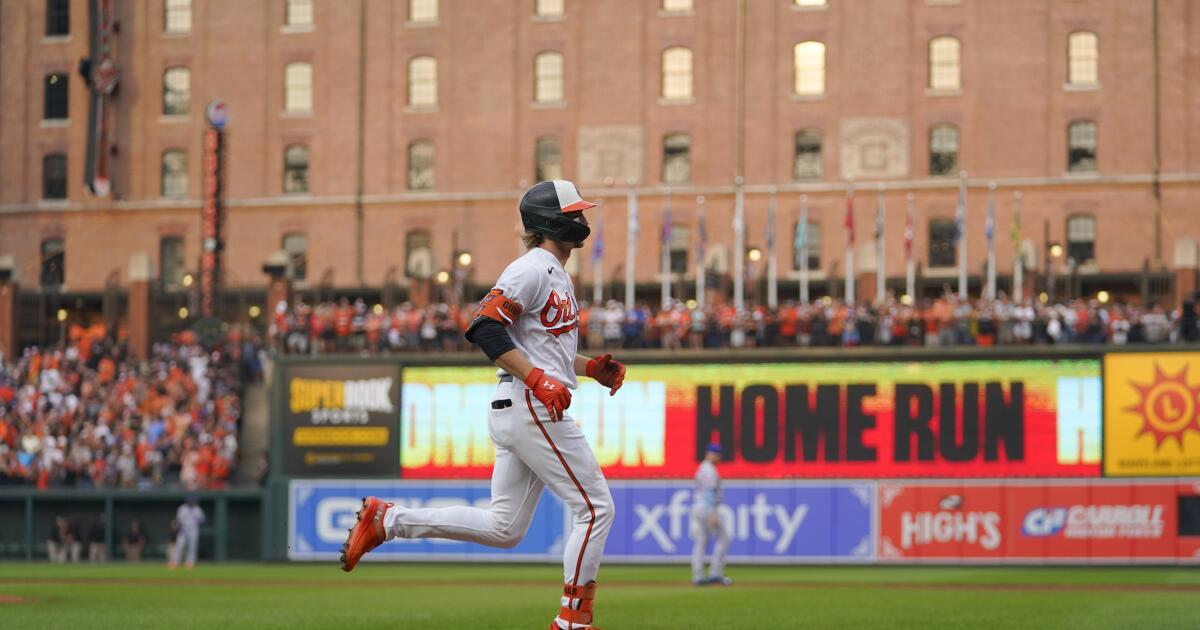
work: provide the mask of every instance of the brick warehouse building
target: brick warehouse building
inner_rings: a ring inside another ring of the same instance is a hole
[[[912,247],[921,293],[932,294],[957,278],[954,233],[959,170],[967,171],[966,263],[972,295],[983,285],[988,182],[996,182],[996,254],[1000,289],[1010,288],[1015,249],[1009,237],[1016,192],[1021,192],[1025,291],[1088,296],[1104,290],[1127,299],[1175,303],[1195,289],[1200,229],[1200,2],[1189,0],[485,0],[117,0],[113,53],[120,84],[105,101],[109,140],[89,152],[91,90],[78,68],[89,52],[90,0],[3,0],[0,4],[0,291],[0,350],[57,333],[56,317],[155,328],[172,324],[181,306],[195,305],[193,278],[200,260],[205,104],[217,99],[228,103],[224,314],[239,318],[266,299],[265,261],[276,261],[307,300],[354,294],[381,301],[446,297],[451,291],[438,283],[458,262],[469,300],[519,251],[516,199],[536,179],[566,177],[602,201],[604,297],[624,295],[628,190],[637,193],[639,213],[635,269],[639,297],[658,299],[665,206],[669,203],[675,294],[690,298],[696,272],[698,196],[704,196],[706,259],[717,299],[729,298],[737,181],[744,195],[749,299],[762,296],[771,190],[777,203],[775,250],[782,298],[795,297],[800,274],[792,235],[806,195],[811,295],[840,294],[846,267],[845,190],[853,180],[857,296],[874,297],[876,189],[886,183],[885,276],[897,292],[905,287],[906,194],[913,193]],[[108,161],[112,192],[97,197],[84,182],[89,157]],[[593,295],[590,247],[576,258],[580,299]]]

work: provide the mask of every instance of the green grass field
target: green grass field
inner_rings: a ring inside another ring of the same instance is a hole
[[[992,628],[1017,629],[1042,628],[1131,629],[1200,628],[1200,569],[1184,568],[731,567],[727,573],[738,581],[733,587],[692,587],[687,583],[688,569],[678,566],[611,566],[602,568],[596,622],[606,630],[745,628]],[[0,563],[0,628],[454,628],[545,629],[557,608],[558,569],[549,565],[367,564],[346,575],[334,565],[201,565],[192,571],[170,572],[160,565],[60,565]]]

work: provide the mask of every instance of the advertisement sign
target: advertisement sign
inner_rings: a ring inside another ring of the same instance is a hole
[[[585,432],[608,479],[691,478],[709,441],[719,441],[726,450],[722,473],[726,478],[1049,477],[1088,477],[1100,475],[1101,435],[1101,383],[1099,359],[912,362],[631,365],[623,388],[616,396],[584,378],[567,412]],[[406,478],[489,478],[495,450],[488,437],[487,412],[496,392],[495,371],[489,367],[406,368],[401,410],[401,467]]]
[[[874,484],[801,485],[794,482],[731,482],[723,485],[720,517],[731,536],[729,559],[735,562],[759,563],[843,560],[873,560],[872,526]],[[691,515],[693,492],[690,483],[617,482],[611,486],[616,518],[605,548],[605,558],[613,560],[666,562],[690,560],[693,539]]]
[[[469,506],[487,509],[491,501],[489,484],[477,482],[456,483],[381,481],[343,481],[293,480],[289,487],[289,503],[288,556],[290,560],[338,560],[349,528],[353,527],[363,496],[373,496],[406,508]],[[448,560],[561,561],[567,516],[560,502],[544,490],[526,537],[513,549],[491,548],[476,544],[443,539],[398,539],[387,542],[363,557],[365,561],[392,560]]]
[[[872,523],[875,492],[872,484],[838,484],[804,485],[776,482],[748,482],[725,484],[721,517],[731,535],[730,561],[760,563],[837,560],[866,562],[873,559]],[[348,528],[352,527],[363,496],[373,496],[406,508],[469,506],[487,509],[491,499],[487,482],[338,481],[292,480],[289,490],[289,560],[328,560],[338,558]],[[691,513],[692,491],[689,483],[618,482],[611,486],[616,518],[605,547],[605,561],[688,562],[692,549]],[[366,556],[369,560],[561,560],[564,541],[572,520],[560,501],[545,490],[525,538],[513,549],[492,548],[478,544],[439,539],[404,539],[389,541]]]
[[[879,559],[885,561],[903,560],[1008,562],[1051,561],[1075,562],[1096,561],[1169,562],[1180,560],[1200,561],[1200,536],[1181,535],[1178,505],[1197,489],[1179,483],[1079,482],[1044,481],[996,483],[880,483],[879,488]]]
[[[1175,476],[1200,474],[1200,353],[1117,353],[1105,355],[1105,474],[1115,476]]]
[[[396,475],[399,444],[397,432],[400,384],[400,368],[395,365],[348,362],[343,364],[317,364],[311,365],[281,364],[283,405],[280,415],[282,421],[285,473],[291,475],[351,476],[356,475]]]

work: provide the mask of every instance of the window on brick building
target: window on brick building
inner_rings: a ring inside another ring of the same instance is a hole
[[[287,0],[285,12],[285,24],[288,26],[312,26],[314,21],[314,15],[313,0]]]
[[[284,74],[284,86],[285,90],[284,101],[284,108],[287,113],[307,113],[312,111],[312,97],[313,93],[312,78],[312,67],[310,63],[304,62],[295,62],[286,64]]]
[[[408,172],[407,181],[409,190],[431,190],[435,187],[434,152],[434,144],[428,140],[418,140],[411,143],[408,148]]]
[[[176,236],[168,236],[160,239],[159,255],[159,263],[160,267],[159,278],[164,285],[172,287],[180,286],[185,272],[184,263],[184,242],[182,237]]]
[[[47,0],[45,4],[46,10],[46,16],[45,35],[48,37],[61,37],[70,35],[70,0]]]
[[[959,140],[959,130],[953,125],[946,124],[934,125],[930,130],[929,141],[929,172],[931,176],[937,176],[956,175],[958,168]]]
[[[564,100],[564,78],[563,57],[562,53],[550,51],[539,53],[535,58],[535,89],[534,100],[539,103],[560,102]]]
[[[192,13],[192,4],[191,0],[164,0],[164,31],[168,33],[187,33],[191,31]]]
[[[65,200],[67,196],[67,158],[65,154],[59,153],[51,153],[43,157],[42,164],[42,198],[46,200]]]
[[[951,218],[936,218],[929,221],[929,267],[933,268],[942,267],[952,267],[956,266],[957,242],[956,237],[957,229],[955,220]]]
[[[305,280],[307,276],[308,239],[306,234],[302,232],[292,232],[284,235],[282,239],[282,248],[288,258],[293,280]]]
[[[561,142],[559,138],[549,136],[536,139],[535,180],[540,182],[560,179],[564,179],[561,152]]]
[[[439,17],[438,10],[438,0],[409,0],[409,23],[430,23],[437,22]]]
[[[809,271],[819,270],[821,263],[822,231],[820,223],[809,222],[806,231],[801,235],[796,235],[796,229],[799,225],[798,221],[793,227],[793,269],[798,270],[802,268],[802,256],[807,248],[807,263]],[[802,247],[796,247],[798,242]]]
[[[661,98],[668,100],[690,100],[693,95],[693,76],[692,51],[685,47],[672,47],[665,50],[662,54],[661,82],[662,86]]]
[[[535,15],[539,17],[560,17],[564,15],[565,7],[565,0],[535,0]]]
[[[928,58],[929,88],[935,90],[959,90],[961,86],[961,76],[960,43],[958,39],[950,36],[941,36],[930,39]]]
[[[438,101],[437,70],[437,60],[429,56],[418,56],[410,60],[408,66],[408,105],[415,107],[435,107]]]
[[[1080,86],[1098,85],[1098,37],[1095,32],[1080,31],[1072,33],[1068,36],[1068,83]]]
[[[286,146],[284,154],[284,169],[283,192],[291,194],[309,193],[309,150],[307,146],[300,144]]]
[[[662,10],[665,12],[689,12],[693,10],[693,0],[663,0],[662,5]]]
[[[415,230],[407,233],[406,237],[405,260],[405,277],[427,280],[433,276],[433,261],[430,232],[423,230]]]
[[[666,135],[663,140],[662,182],[669,184],[678,184],[690,182],[690,155],[691,137],[686,134],[677,133]]]
[[[669,271],[674,274],[686,274],[689,270],[688,259],[691,246],[690,227],[672,224],[668,242],[669,250]]]
[[[161,196],[166,197],[185,197],[188,189],[188,179],[186,154],[181,150],[169,150],[162,153],[161,166]]]
[[[42,240],[40,246],[40,270],[39,283],[42,288],[57,288],[64,284],[65,274],[65,250],[63,237],[53,237]]]
[[[1076,264],[1081,265],[1095,262],[1096,219],[1090,215],[1077,215],[1067,219],[1067,257],[1074,260]]]
[[[183,67],[173,67],[166,70],[163,75],[162,110],[162,115],[187,115],[190,108],[190,69]]]
[[[69,115],[69,88],[68,75],[64,73],[52,73],[45,76],[44,83],[44,97],[43,120],[60,120],[67,119]]]
[[[796,180],[805,180],[820,179],[823,174],[822,151],[822,139],[820,133],[815,130],[802,130],[795,135],[794,152],[793,177]]]
[[[794,46],[794,93],[798,95],[820,95],[825,93],[825,55],[826,49],[824,43],[813,41],[800,42]]]
[[[1089,172],[1097,170],[1096,158],[1097,148],[1097,127],[1094,121],[1073,121],[1068,128],[1068,172]]]

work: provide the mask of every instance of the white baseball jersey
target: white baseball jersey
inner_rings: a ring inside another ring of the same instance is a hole
[[[510,264],[501,274],[494,288],[502,291],[504,297],[520,305],[523,311],[506,328],[514,344],[534,365],[574,390],[577,384],[574,368],[578,337],[578,305],[574,296],[570,277],[556,257],[544,248],[533,248]],[[498,375],[506,374],[501,370]]]
[[[715,465],[706,460],[699,465],[694,478],[694,507],[708,509],[717,507],[721,501],[720,490],[721,480]]]
[[[198,532],[199,528],[205,521],[205,516],[203,510],[197,505],[190,505],[185,503],[177,508],[176,520],[178,521],[181,532],[190,534]]]

